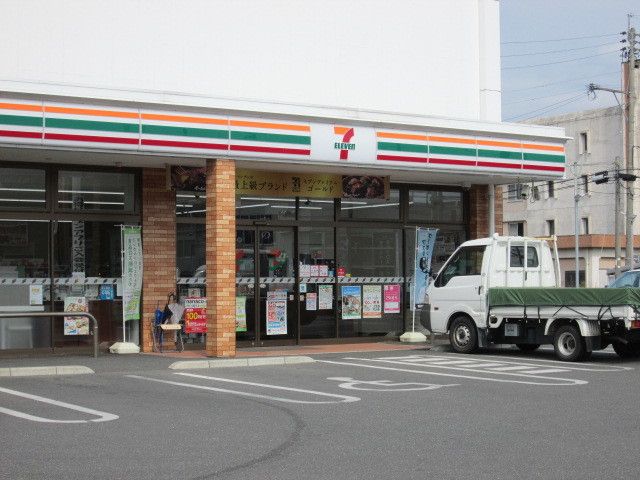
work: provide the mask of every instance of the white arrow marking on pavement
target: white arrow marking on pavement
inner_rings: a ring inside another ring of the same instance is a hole
[[[345,362],[322,360],[316,362],[340,365],[353,366],[393,371],[397,371],[427,375],[443,376],[504,383],[514,383],[531,385],[552,386],[561,386],[584,385],[589,383],[587,381],[575,379],[567,379],[537,376],[519,375],[522,377],[549,380],[549,382],[538,382],[512,379],[483,377],[421,370],[415,370],[406,368],[388,367],[349,362]],[[358,360],[401,364],[401,362],[395,362],[362,358],[345,358],[345,360]],[[416,365],[422,367],[429,368],[429,365]],[[491,373],[487,371],[479,371],[482,373]],[[494,374],[500,375],[499,371]],[[501,375],[509,375],[504,373]]]
[[[347,396],[322,392],[271,385],[227,379],[187,373],[174,373],[177,375],[233,383],[241,384],[266,388],[303,393],[339,399],[338,401],[314,401],[296,400],[288,398],[265,395],[226,389],[173,381],[157,379],[153,378],[134,375],[126,375],[127,377],[146,380],[173,385],[218,392],[250,397],[274,400],[289,403],[312,404],[323,404],[346,403],[360,401],[359,397]]]
[[[367,381],[361,381],[348,377],[328,377],[327,380],[331,380],[343,382],[338,386],[345,389],[367,391],[381,391],[385,392],[390,391],[414,391],[433,390],[445,387],[458,386],[459,384],[434,384],[407,382],[399,383],[393,383],[389,380]]]
[[[119,419],[118,415],[107,413],[68,403],[50,399],[43,397],[0,387],[0,392],[9,394],[48,404],[53,405],[96,416],[100,418],[89,420],[58,420],[41,417],[2,407],[0,407],[0,412],[9,415],[41,423],[54,423],[73,424],[93,422],[104,422]]]

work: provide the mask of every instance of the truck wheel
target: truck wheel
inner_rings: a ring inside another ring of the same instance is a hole
[[[516,347],[523,352],[532,352],[538,349],[541,346],[538,344],[516,344]]]
[[[554,350],[557,357],[563,361],[576,361],[582,359],[586,350],[584,339],[582,338],[578,329],[571,325],[565,325],[557,329],[554,338]]]
[[[459,353],[473,353],[477,348],[478,343],[477,338],[477,332],[476,327],[472,320],[464,316],[460,316],[453,320],[450,330],[450,342],[454,350]]]
[[[623,359],[636,358],[640,355],[640,349],[637,345],[633,344],[625,344],[621,342],[612,342],[612,346],[617,355]]]

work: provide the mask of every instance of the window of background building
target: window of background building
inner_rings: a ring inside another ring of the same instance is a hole
[[[135,174],[129,173],[90,171],[72,171],[60,170],[58,175],[57,208],[64,210],[82,210],[115,211],[132,213],[135,209]]]
[[[507,188],[507,196],[508,200],[522,200],[522,189],[523,185],[521,184],[509,184]]]
[[[547,225],[547,233],[549,236],[554,235],[555,235],[555,221],[553,220],[548,220],[546,221]]]
[[[507,224],[508,230],[508,235],[513,236],[524,236],[524,222],[511,222]]]
[[[582,154],[589,153],[589,142],[588,133],[586,132],[581,132],[579,135],[579,154]]]
[[[590,234],[589,229],[589,220],[587,217],[583,217],[581,220],[581,234],[586,235]]]
[[[554,198],[555,196],[555,185],[554,181],[549,181],[547,182],[548,194],[548,198]]]
[[[0,168],[0,208],[4,210],[20,209],[21,210],[42,210],[46,209],[46,173],[44,169],[10,168]]]
[[[589,184],[588,175],[583,175],[580,177],[581,181],[581,188],[582,192],[581,193],[586,196],[589,192]]]

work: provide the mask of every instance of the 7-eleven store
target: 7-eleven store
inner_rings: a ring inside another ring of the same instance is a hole
[[[122,300],[121,225],[141,225],[143,274],[140,319],[126,322],[127,338],[150,352],[153,312],[164,306],[171,291],[183,302],[185,298],[206,298],[207,333],[185,334],[187,348],[200,348],[215,356],[234,356],[237,347],[384,339],[402,334],[412,315],[408,312],[415,226],[439,228],[432,266],[437,269],[460,242],[501,230],[501,192],[494,185],[564,177],[565,169],[563,130],[541,126],[489,123],[365,112],[352,112],[297,108],[295,113],[245,112],[69,98],[27,96],[0,99],[0,311],[63,311],[70,298],[82,298],[99,321],[101,342],[107,345],[122,339]],[[69,349],[90,345],[88,335],[67,335],[60,320],[14,319],[0,319],[0,350]]]

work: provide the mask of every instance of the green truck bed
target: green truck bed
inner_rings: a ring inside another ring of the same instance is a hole
[[[498,287],[488,289],[488,308],[496,307],[519,306],[592,306],[596,307],[609,306],[632,306],[640,309],[640,288],[541,288],[533,287],[507,288]]]

